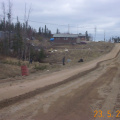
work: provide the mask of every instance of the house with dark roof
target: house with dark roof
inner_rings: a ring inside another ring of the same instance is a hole
[[[54,38],[53,42],[59,44],[73,44],[80,43],[82,41],[87,41],[86,36],[82,34],[54,34],[53,37]]]
[[[72,44],[76,43],[76,41],[78,37],[78,35],[76,34],[54,34],[53,36],[54,40],[54,43],[64,44],[62,43],[67,44]]]

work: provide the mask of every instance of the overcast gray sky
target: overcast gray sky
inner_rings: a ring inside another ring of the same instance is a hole
[[[24,19],[25,7],[25,2],[27,6],[27,12],[29,9],[31,5],[32,11],[30,15],[29,22],[29,24],[38,31],[39,26],[40,27],[44,27],[46,23],[48,29],[49,29],[54,33],[55,33],[57,28],[59,29],[61,33],[69,32],[68,31],[68,27],[70,33],[75,33],[73,34],[79,33],[83,33],[84,35],[85,31],[87,31],[93,35],[94,38],[95,36],[95,26],[96,28],[96,40],[103,40],[104,38],[104,32],[105,34],[106,39],[107,39],[113,36],[119,36],[120,24],[120,0],[11,0],[12,4],[13,4],[12,11],[12,17],[16,18],[18,15],[19,19]],[[6,9],[8,0],[4,0],[6,4]],[[0,9],[0,14],[2,14],[2,12]],[[0,2],[3,2],[3,0],[0,0]],[[31,22],[31,21],[35,21],[36,22]],[[12,20],[15,21],[15,20],[16,19]]]

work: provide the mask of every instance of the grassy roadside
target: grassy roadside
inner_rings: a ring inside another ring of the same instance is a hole
[[[30,75],[31,73],[35,73],[38,72],[42,73],[46,71],[56,71],[64,68],[73,66],[74,65],[80,65],[84,63],[78,63],[78,60],[81,58],[83,58],[84,62],[87,62],[96,58],[111,51],[111,50],[114,46],[114,44],[113,43],[109,43],[99,42],[97,43],[93,42],[85,45],[73,45],[75,46],[69,45],[53,46],[52,50],[54,51],[50,53],[49,53],[48,57],[45,59],[45,63],[42,63],[34,62],[31,64],[30,65],[28,61],[22,62],[24,61],[20,61],[14,58],[2,57],[0,59],[0,79],[3,79],[11,77],[20,76],[21,76],[21,65],[25,64],[28,67]],[[62,64],[62,60],[63,56],[65,56],[66,64],[64,67]],[[68,63],[68,59],[70,60]],[[65,50],[67,49],[68,51]]]

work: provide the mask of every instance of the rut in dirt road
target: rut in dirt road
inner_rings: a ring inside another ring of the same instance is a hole
[[[41,118],[44,120],[62,120],[60,119],[67,120],[86,120],[93,120],[94,118],[92,112],[94,111],[91,108],[90,104],[93,103],[93,99],[94,101],[98,99],[99,99],[103,101],[104,103],[104,98],[100,97],[97,91],[98,88],[104,84],[105,85],[109,85],[112,81],[115,76],[118,69],[117,67],[112,67],[114,68],[111,68],[107,71],[94,82],[92,83],[88,83],[79,88],[75,90],[74,91],[74,95],[70,97],[66,96],[61,97],[58,101],[57,101],[49,108],[49,112],[45,114],[46,113],[42,113],[42,111],[39,111],[38,116],[37,114],[36,120],[40,120],[38,119]],[[49,116],[51,117],[48,117]]]
[[[120,98],[120,91],[119,93],[120,87],[119,88],[120,84],[120,54],[118,54],[117,58],[116,58],[111,61],[107,63],[109,67],[107,68],[106,72],[93,82],[89,82],[72,91],[72,96],[66,95],[62,97],[61,97],[50,107],[48,112],[46,113],[44,113],[41,109],[38,113],[35,118],[35,120],[39,120],[39,118],[42,118],[44,120],[62,120],[60,119],[67,120],[95,120],[116,120],[120,118],[116,116],[120,116],[118,112],[117,114],[116,111],[120,111],[120,102],[119,104]],[[103,114],[100,117],[99,111],[97,115],[93,112],[96,110],[101,110]],[[111,112],[111,118],[109,117],[110,115],[106,113],[110,110]],[[102,90],[103,94],[101,95],[99,91]]]
[[[8,99],[7,99],[0,101],[0,109],[1,109],[8,106],[16,103],[17,102],[24,101],[22,100],[28,99],[35,96],[36,95],[44,92],[59,86],[70,82],[73,81],[77,80],[79,78],[84,76],[92,71],[97,70],[95,69],[99,68],[101,63],[106,61],[113,60],[111,59],[103,61],[102,61],[98,63],[97,64],[96,66],[91,69],[85,71],[74,75],[73,76],[62,81],[57,83],[53,84],[40,88],[36,89],[37,90],[31,91],[29,92],[15,97]],[[118,53],[115,57],[116,59],[119,54],[119,51]]]

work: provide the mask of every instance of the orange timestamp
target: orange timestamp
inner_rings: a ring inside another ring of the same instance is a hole
[[[94,113],[94,117],[102,117],[100,118],[105,117],[103,114],[102,110],[97,111],[99,110],[95,110]],[[110,109],[109,111],[108,109],[107,113],[107,117],[111,118],[112,117],[113,117]],[[120,110],[117,110],[116,112],[116,116],[114,117],[119,118],[120,118]]]

